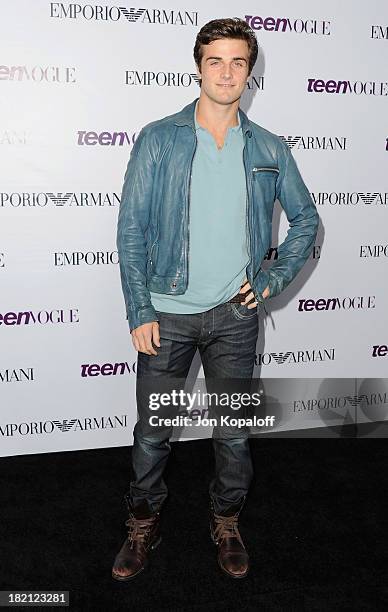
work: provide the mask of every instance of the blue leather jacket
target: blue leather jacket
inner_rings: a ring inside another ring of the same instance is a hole
[[[181,111],[145,126],[140,132],[133,147],[125,174],[118,219],[117,240],[121,279],[130,330],[158,319],[150,299],[150,291],[167,294],[184,294],[187,288],[189,271],[188,266],[191,168],[197,144],[194,120],[195,99]],[[277,136],[249,120],[240,108],[240,119],[245,141],[243,156],[247,191],[246,225],[250,262],[246,270],[247,277],[258,302],[263,302],[262,292],[269,285],[270,297],[277,295],[290,283],[304,264],[314,245],[319,219],[316,208],[298,170],[288,146]],[[278,248],[278,258],[268,271],[261,268],[263,260],[271,244],[273,207],[276,199],[280,201],[289,222],[289,228],[286,238]]]

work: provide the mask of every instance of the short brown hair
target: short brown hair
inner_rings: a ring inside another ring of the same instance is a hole
[[[250,74],[256,62],[258,54],[258,46],[256,36],[254,32],[247,22],[238,18],[226,18],[213,20],[205,24],[197,34],[194,50],[194,60],[200,71],[203,54],[202,45],[206,45],[216,40],[224,38],[237,39],[241,39],[247,41],[249,52],[249,74]]]

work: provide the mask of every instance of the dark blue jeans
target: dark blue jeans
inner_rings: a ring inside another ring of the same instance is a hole
[[[158,313],[160,328],[160,348],[156,348],[158,355],[154,356],[138,353],[137,370],[137,396],[138,420],[134,428],[134,440],[132,452],[132,464],[133,478],[130,483],[129,499],[134,507],[139,506],[145,499],[153,512],[160,508],[167,496],[168,490],[163,478],[163,473],[171,447],[169,441],[172,434],[172,427],[163,426],[150,428],[144,425],[146,410],[144,395],[139,393],[139,380],[143,377],[162,377],[164,392],[169,379],[186,379],[197,347],[201,357],[208,391],[212,379],[252,379],[258,330],[258,308],[250,309],[241,304],[228,302],[203,313],[189,314]],[[226,427],[214,427],[212,440],[215,456],[215,473],[208,489],[215,513],[222,514],[230,508],[243,504],[253,475],[248,433],[230,425]]]

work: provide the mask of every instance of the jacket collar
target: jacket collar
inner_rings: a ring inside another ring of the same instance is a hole
[[[179,112],[176,115],[174,123],[178,126],[190,126],[195,132],[195,123],[194,114],[197,102],[199,98],[196,98],[195,100],[186,106]],[[246,114],[239,107],[239,114],[242,131],[250,136],[251,134],[250,122]]]

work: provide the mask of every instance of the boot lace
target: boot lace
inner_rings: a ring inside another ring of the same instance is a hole
[[[128,534],[128,538],[131,543],[131,548],[133,548],[135,541],[143,543],[150,530],[152,526],[155,521],[155,517],[151,517],[146,519],[138,519],[132,516],[124,524],[129,527]]]
[[[221,540],[221,541],[227,537],[233,537],[238,539],[242,544],[242,540],[238,528],[238,514],[230,516],[223,516],[214,514],[214,521],[215,525],[214,532],[215,539],[218,541]]]

